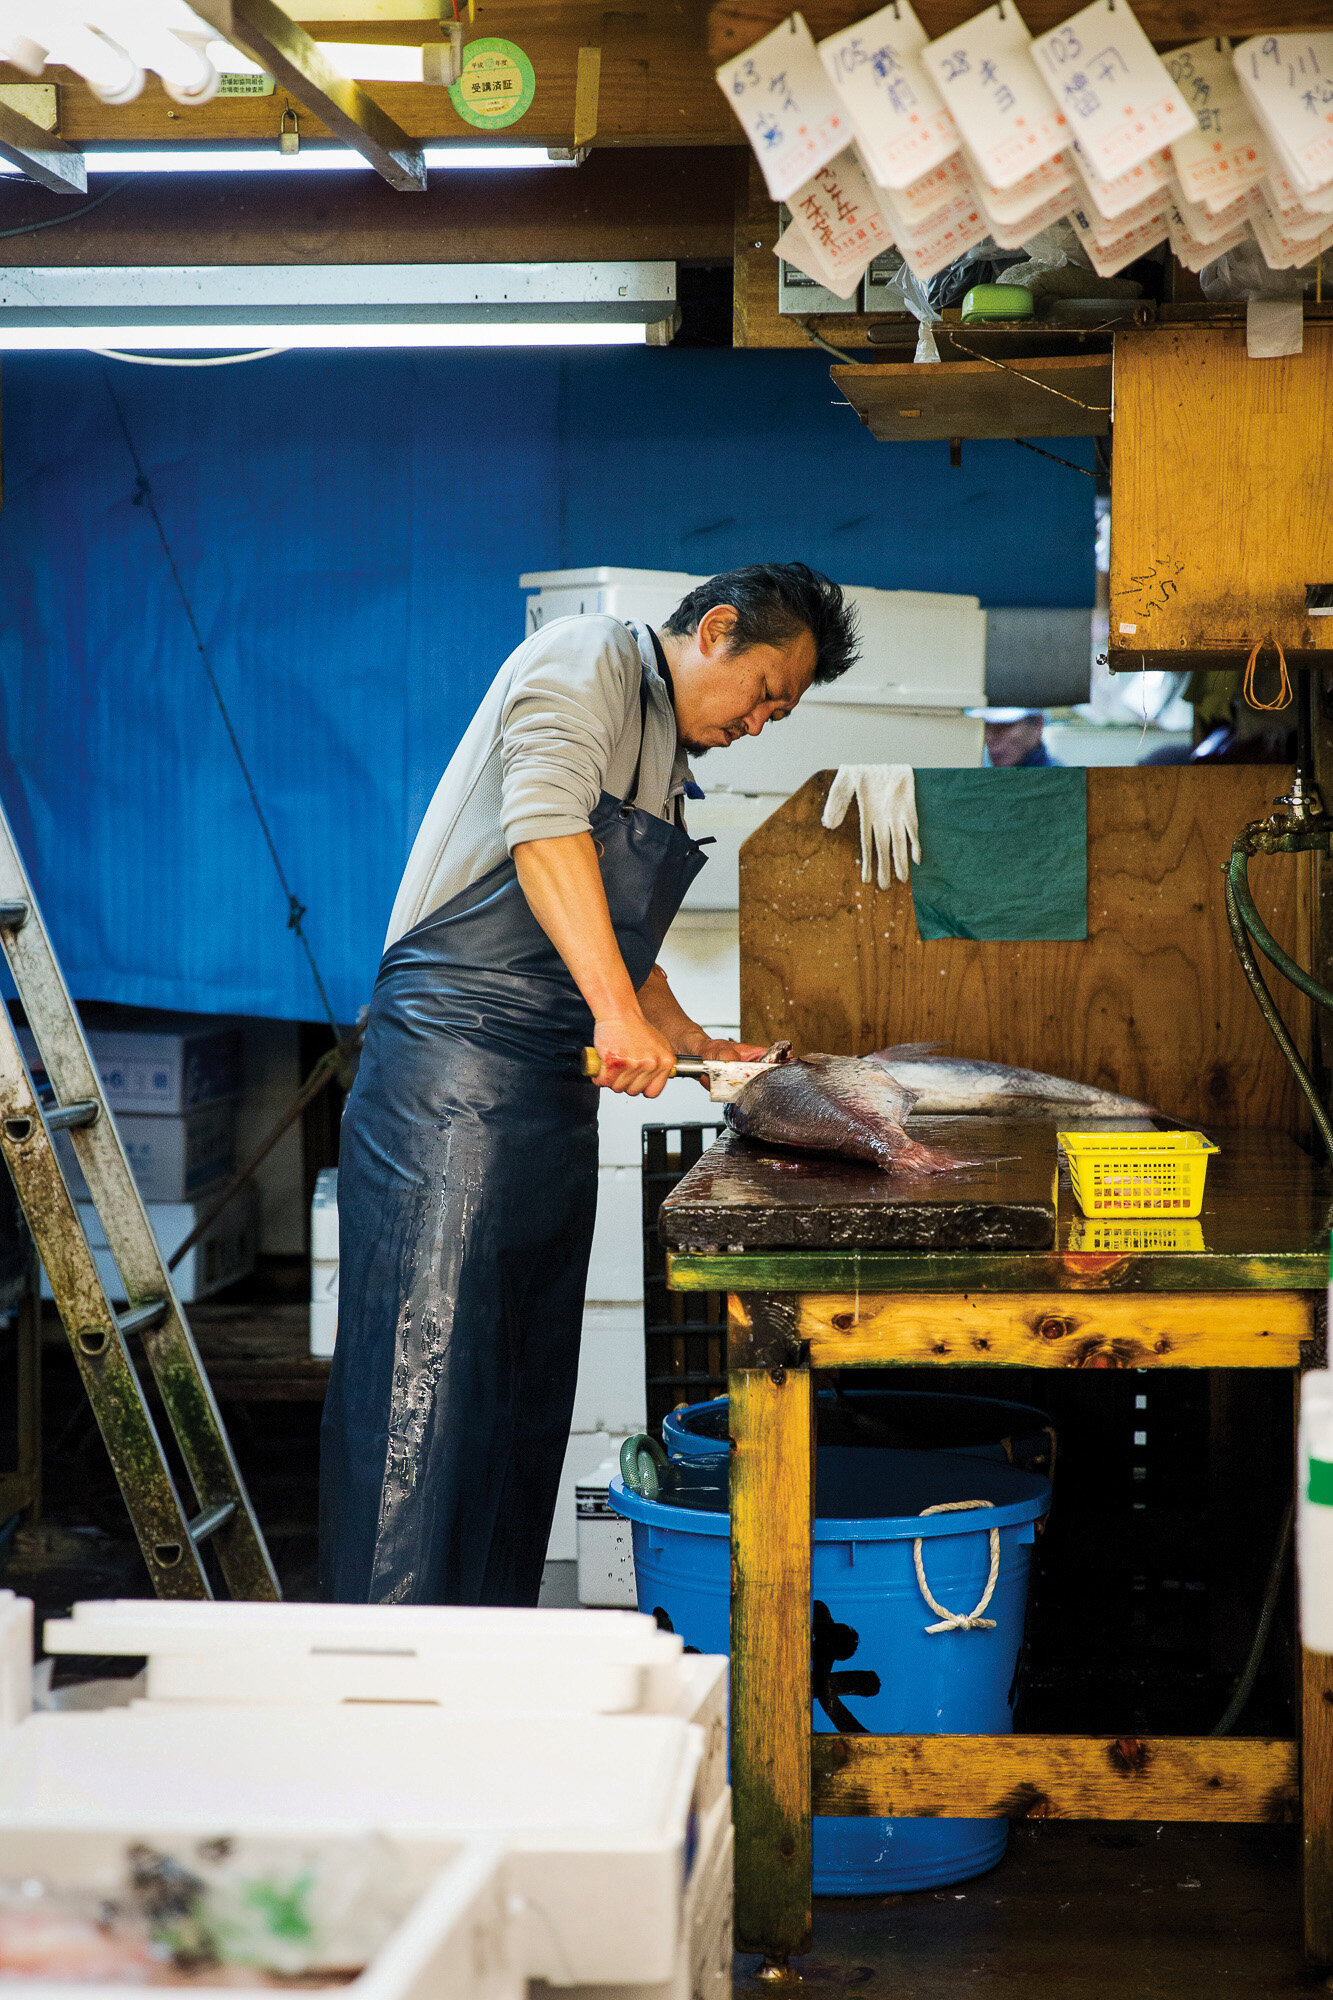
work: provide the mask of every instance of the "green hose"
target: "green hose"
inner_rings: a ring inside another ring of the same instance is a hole
[[[662,1476],[667,1470],[669,1463],[667,1453],[656,1439],[645,1433],[638,1433],[626,1439],[620,1450],[621,1474],[626,1487],[640,1497],[652,1500],[657,1499],[664,1483]]]
[[[1275,942],[1259,917],[1248,884],[1247,855],[1239,840],[1232,852],[1225,883],[1226,912],[1236,952],[1256,1000],[1307,1101],[1331,1162],[1333,1158],[1333,1129],[1313,1081],[1277,1009],[1249,943],[1251,936],[1282,974],[1315,1001],[1333,1011],[1333,994],[1305,973]]]

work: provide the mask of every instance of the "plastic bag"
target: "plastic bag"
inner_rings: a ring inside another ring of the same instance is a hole
[[[1244,241],[1204,266],[1199,273],[1199,282],[1205,296],[1211,301],[1300,298],[1316,284],[1316,263],[1297,269],[1272,270],[1267,264],[1256,240],[1248,234]]]
[[[901,308],[919,321],[919,334],[914,358],[916,362],[938,362],[940,358],[931,327],[941,322],[942,315],[931,302],[927,289],[903,261],[884,284],[884,292],[891,297],[895,295],[901,303]],[[877,270],[881,267],[884,260],[877,260]]]

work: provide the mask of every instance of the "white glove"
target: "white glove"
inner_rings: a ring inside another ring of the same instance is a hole
[[[880,890],[890,885],[889,864],[900,883],[909,881],[909,860],[921,861],[913,768],[908,765],[851,765],[838,767],[822,816],[823,827],[830,830],[840,827],[854,797],[859,810],[862,882],[871,882],[872,840],[877,860],[877,879]]]

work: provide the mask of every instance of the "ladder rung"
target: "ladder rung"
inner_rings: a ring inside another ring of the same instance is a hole
[[[122,1337],[151,1330],[162,1323],[168,1313],[168,1302],[164,1299],[149,1302],[117,1316],[117,1324]]]
[[[228,1523],[236,1514],[236,1501],[229,1499],[202,1511],[188,1522],[187,1528],[191,1541],[196,1546]]]
[[[90,1126],[100,1114],[98,1100],[77,1101],[65,1106],[52,1107],[44,1113],[46,1123],[49,1130],[54,1131]]]
[[[14,902],[10,903],[0,903],[0,929],[18,930],[23,927],[30,913],[30,905],[26,902]]]

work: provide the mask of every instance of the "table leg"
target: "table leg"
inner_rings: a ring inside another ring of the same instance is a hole
[[[781,1326],[793,1302],[750,1295],[730,1301],[731,1571],[731,1758],[736,1837],[735,1912],[738,1945],[765,1953],[767,1975],[781,1978],[790,1954],[808,1949],[811,1925],[811,1700],[810,1679],[811,1523],[813,1504],[813,1409],[810,1372],[799,1360],[782,1359]],[[766,1325],[770,1306],[777,1333]]]
[[[1303,1834],[1304,1927],[1306,1955],[1313,1965],[1323,1968],[1333,1967],[1333,1657],[1301,1649],[1301,1791]]]

